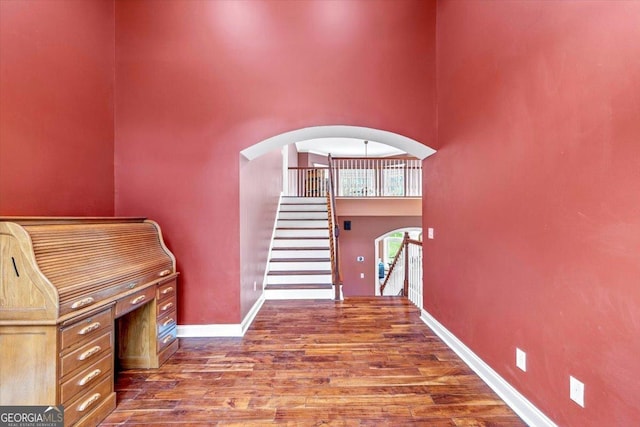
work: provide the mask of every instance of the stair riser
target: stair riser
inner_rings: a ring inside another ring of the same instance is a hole
[[[294,197],[286,196],[282,198],[282,203],[285,204],[326,204],[326,197]]]
[[[283,212],[299,211],[306,212],[327,212],[327,205],[315,204],[313,205],[280,205],[280,211]]]
[[[327,249],[331,246],[328,238],[306,239],[297,239],[281,238],[273,240],[273,248],[283,249],[304,248],[310,248],[308,247],[316,248]]]
[[[297,212],[292,211],[288,212],[280,212],[278,219],[296,219],[305,220],[312,219],[323,220],[327,221],[328,215],[326,211],[324,212],[319,211],[317,212],[312,211],[304,212]]]
[[[285,284],[292,285],[293,287],[297,284],[312,284],[316,283],[321,284],[331,284],[331,273],[326,275],[267,275],[267,284]]]
[[[299,259],[312,258],[330,258],[330,253],[328,249],[326,250],[273,250],[271,257],[272,259],[293,258]]]
[[[321,289],[323,290],[315,289],[308,290],[302,289],[297,289],[285,290],[280,289],[276,290],[265,290],[265,298],[268,300],[277,300],[300,299],[334,299],[334,289]]]
[[[277,228],[328,228],[328,220],[296,220],[288,219],[286,220],[278,220],[277,224]]]
[[[322,262],[270,262],[270,271],[307,271],[309,270],[314,271],[318,271],[331,270],[331,265],[330,261]]]
[[[329,237],[329,229],[309,229],[293,230],[277,229],[275,233],[276,238],[277,237]]]

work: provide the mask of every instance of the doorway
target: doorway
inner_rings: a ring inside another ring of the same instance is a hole
[[[387,276],[395,258],[398,252],[401,248],[405,233],[408,233],[410,239],[422,241],[422,228],[418,227],[407,227],[390,231],[382,235],[375,239],[375,256],[377,261],[375,267],[375,296],[381,296],[380,288]]]

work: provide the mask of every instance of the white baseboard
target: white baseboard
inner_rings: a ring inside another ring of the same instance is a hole
[[[220,324],[198,325],[177,325],[177,336],[180,338],[203,337],[242,337],[248,329],[265,301],[264,292],[250,310],[240,324]]]
[[[218,337],[241,337],[243,336],[241,324],[210,324],[206,325],[177,325],[177,334],[178,338]]]
[[[248,329],[258,313],[265,301],[265,295],[263,291],[258,300],[254,304],[241,323],[242,337]]]
[[[433,332],[437,335],[490,387],[512,409],[530,426],[535,427],[557,427],[557,425],[505,380],[461,341],[426,311],[422,308],[421,313],[421,318]]]
[[[264,295],[264,289],[266,285],[269,271],[269,264],[273,254],[272,253],[274,244],[274,240],[277,228],[278,218],[279,220],[280,208],[283,197],[283,192],[281,192],[279,196],[278,202],[278,206],[277,206],[273,224],[271,237],[268,252],[268,254],[264,270],[263,281],[261,285],[263,290],[263,297]]]

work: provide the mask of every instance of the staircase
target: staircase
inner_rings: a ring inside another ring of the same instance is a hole
[[[279,209],[277,222],[271,250],[265,288],[265,299],[334,299],[331,267],[328,216],[326,199],[321,197],[283,197]]]

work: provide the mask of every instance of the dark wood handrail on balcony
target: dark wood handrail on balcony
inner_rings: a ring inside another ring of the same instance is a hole
[[[384,290],[388,283],[396,266],[404,253],[404,278],[402,291],[399,295],[407,296],[409,289],[409,263],[408,248],[409,244],[422,245],[422,242],[418,240],[409,239],[409,233],[405,232],[401,246],[396,254],[383,283],[380,288],[380,294],[383,295]]]
[[[331,262],[332,268],[332,282],[334,286],[335,294],[334,300],[338,301],[341,300],[342,291],[342,277],[340,268],[339,249],[339,225],[337,220],[335,196],[334,176],[332,166],[332,159],[330,154],[328,157],[328,173],[327,198],[329,225]]]

